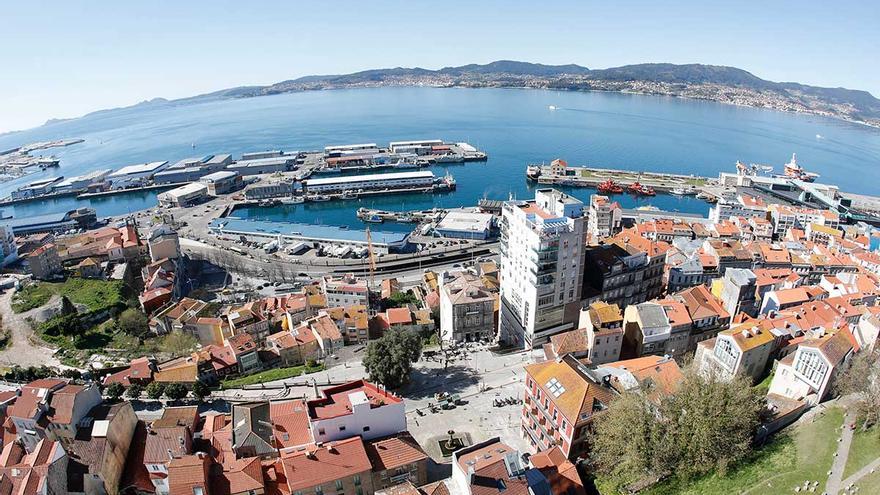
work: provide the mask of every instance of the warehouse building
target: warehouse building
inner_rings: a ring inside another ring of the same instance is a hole
[[[241,176],[246,176],[289,171],[295,168],[296,156],[278,156],[274,157],[260,158],[248,160],[240,160],[228,166],[227,170],[238,172]]]
[[[359,175],[355,176],[309,179],[304,181],[306,191],[310,193],[334,193],[348,191],[385,189],[414,188],[431,187],[435,181],[434,172],[426,171]]]
[[[492,214],[484,213],[476,213],[458,210],[451,210],[437,225],[434,229],[435,233],[443,237],[466,239],[475,239],[484,240],[491,237],[493,228],[495,224],[495,218]]]
[[[107,177],[111,184],[111,189],[124,189],[134,187],[140,187],[146,185],[149,180],[157,173],[168,167],[168,161],[157,161],[155,162],[127,166],[112,173]]]
[[[237,172],[226,170],[212,173],[201,178],[199,182],[208,187],[208,195],[215,196],[225,194],[238,189],[242,186],[242,178]]]
[[[185,207],[190,206],[203,200],[208,196],[208,187],[200,183],[189,183],[160,194],[157,197],[160,207]]]

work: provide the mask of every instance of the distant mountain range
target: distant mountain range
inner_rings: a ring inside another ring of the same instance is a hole
[[[788,82],[773,82],[762,79],[744,70],[732,67],[695,64],[680,65],[659,63],[630,65],[605,69],[591,69],[577,65],[550,65],[503,60],[481,65],[475,64],[431,70],[420,68],[404,68],[376,69],[341,75],[322,75],[308,76],[264,86],[237,87],[179,100],[167,101],[158,98],[138,105],[183,104],[207,99],[226,98],[242,98],[301,91],[385,86],[482,87],[514,87],[580,91],[609,91],[673,96],[708,100],[732,104],[828,116],[880,127],[880,101],[866,91],[811,86]]]

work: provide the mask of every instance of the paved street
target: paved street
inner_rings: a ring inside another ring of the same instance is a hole
[[[521,384],[524,378],[524,367],[540,357],[540,351],[497,355],[484,348],[475,348],[471,351],[458,353],[445,369],[439,358],[429,359],[422,358],[414,367],[411,383],[398,392],[405,399],[410,433],[434,456],[440,450],[432,448],[440,437],[446,437],[449,430],[469,436],[473,443],[497,436],[512,446],[528,451],[526,441],[521,436],[519,428],[521,404],[494,407],[494,399],[512,398],[521,399],[523,390]],[[274,399],[296,397],[315,398],[315,386],[322,390],[329,383],[336,383],[363,378],[367,376],[361,361],[362,351],[350,356],[324,371],[297,378],[265,383],[265,390],[258,387],[226,391],[215,395],[235,400]],[[459,394],[463,403],[454,409],[431,412],[428,404],[437,404],[436,393]]]

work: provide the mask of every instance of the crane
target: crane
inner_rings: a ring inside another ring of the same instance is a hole
[[[371,232],[369,227],[366,227],[366,236],[368,252],[369,274],[369,285],[371,288],[375,287],[374,281],[375,271],[376,265],[371,236]]]

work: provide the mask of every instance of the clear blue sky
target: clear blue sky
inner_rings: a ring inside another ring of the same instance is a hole
[[[595,69],[644,62],[701,63],[736,66],[766,79],[868,90],[880,97],[880,2],[867,0],[819,1],[716,1],[712,0],[527,2],[523,1],[460,2],[236,1],[59,1],[25,0],[0,3],[0,132],[37,126],[50,117],[73,117],[98,109],[128,105],[154,97],[178,98],[239,85],[265,84],[309,74],[344,73],[364,69],[397,66],[439,67],[510,59],[555,64],[578,63]]]

